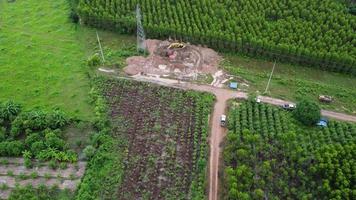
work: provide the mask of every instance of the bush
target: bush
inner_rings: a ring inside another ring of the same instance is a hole
[[[69,119],[68,118],[64,112],[60,110],[55,110],[53,111],[47,115],[48,127],[54,129],[60,128],[68,124],[69,123]]]
[[[83,151],[84,154],[87,160],[88,158],[88,160],[91,159],[94,155],[96,150],[92,145],[88,145],[88,147],[87,145]]]
[[[19,156],[21,155],[23,150],[24,150],[24,144],[20,141],[5,141],[0,143],[0,156]]]
[[[304,124],[308,126],[315,125],[313,124],[317,123],[321,116],[321,110],[318,104],[314,102],[307,100],[303,100],[298,103],[295,111],[295,115],[298,120]]]
[[[77,13],[72,9],[71,8],[70,16],[69,16],[72,22],[76,24],[79,22],[79,17]]]
[[[24,163],[25,167],[30,168],[32,167],[32,160],[31,162],[32,155],[30,151],[25,150],[23,153]]]
[[[21,111],[21,105],[16,103],[12,101],[8,101],[1,105],[0,106],[0,118],[4,121],[12,121]]]
[[[22,113],[13,121],[11,129],[11,134],[13,137],[17,137],[27,129],[29,129],[33,131],[38,131],[46,129],[48,126],[47,118],[46,113],[40,110],[33,110],[33,111]]]
[[[4,128],[0,127],[0,142],[4,141],[8,138],[7,137],[5,130],[6,131]]]
[[[54,160],[50,160],[49,163],[50,168],[55,169],[59,168],[58,167],[58,165],[56,161]]]
[[[49,133],[46,133],[45,139],[45,143],[47,147],[59,150],[63,150],[65,149],[65,145],[66,145],[65,141],[57,136],[56,134],[52,132],[47,132]]]
[[[95,53],[97,54],[95,54],[88,58],[87,63],[88,66],[93,67],[99,66],[101,62],[99,54]]]

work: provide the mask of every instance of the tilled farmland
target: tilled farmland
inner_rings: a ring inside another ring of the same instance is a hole
[[[125,173],[118,189],[119,199],[189,199],[193,197],[205,197],[205,181],[207,157],[207,144],[209,115],[211,111],[211,106],[214,100],[213,96],[207,94],[162,87],[148,84],[121,80],[105,81],[104,92],[108,102],[114,136],[124,137],[127,141],[125,148],[124,169]]]

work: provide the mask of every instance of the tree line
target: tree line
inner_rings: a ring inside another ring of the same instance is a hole
[[[299,1],[295,0],[290,1],[266,0],[227,0],[223,1],[211,0],[199,0],[195,1],[185,0],[172,1],[168,0],[79,0],[77,10],[83,24],[116,31],[123,33],[134,33],[136,29],[135,8],[138,3],[141,7],[144,27],[149,37],[160,38],[171,37],[198,44],[204,44],[222,51],[237,52],[257,57],[262,57],[280,61],[312,66],[327,70],[352,74],[356,75],[355,28],[356,20],[355,16],[347,12],[347,5],[341,2],[333,0],[320,1],[314,0]]]

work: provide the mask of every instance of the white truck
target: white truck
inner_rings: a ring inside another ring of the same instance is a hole
[[[226,115],[221,115],[220,120],[220,125],[223,127],[227,126],[226,125]]]

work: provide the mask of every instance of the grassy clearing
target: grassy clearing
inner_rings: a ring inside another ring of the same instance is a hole
[[[69,6],[66,0],[54,1],[55,0],[44,1],[40,3],[36,0],[18,1],[10,4],[6,1],[0,0],[0,78],[1,82],[0,87],[0,101],[11,99],[24,105],[26,109],[38,107],[49,110],[55,107],[59,107],[73,116],[86,120],[92,119],[93,115],[93,111],[92,107],[89,103],[88,93],[90,88],[88,74],[92,71],[86,65],[86,60],[88,56],[94,53],[98,50],[95,30],[74,25],[68,20]],[[123,36],[103,31],[99,31],[108,60],[115,60],[123,64],[123,56],[113,50],[128,48],[127,41],[133,44],[132,37]]]
[[[23,104],[26,108],[41,107],[48,109],[52,107],[58,107],[73,115],[85,119],[90,119],[92,116],[92,109],[88,102],[89,83],[86,73],[88,70],[85,65],[86,56],[91,53],[91,49],[87,49],[81,38],[83,31],[79,29],[68,20],[68,12],[69,8],[65,0],[56,1],[52,0],[39,2],[35,0],[29,0],[27,1],[17,1],[13,3],[2,1],[0,14],[1,18],[0,41],[1,45],[0,50],[0,77],[1,81],[0,90],[0,100],[12,99]]]
[[[333,96],[335,98],[335,102],[328,104],[321,104],[322,108],[330,109],[350,113],[356,113],[356,91],[354,87],[356,83],[356,78],[340,74],[328,72],[310,68],[277,63],[268,93],[269,96],[295,101],[303,97],[311,100],[318,101],[318,97],[320,94]],[[269,76],[273,66],[273,62],[271,62],[233,55],[225,55],[226,60],[223,64],[224,69],[230,73],[241,77],[249,81],[250,85],[247,92],[256,93],[256,91],[263,93],[267,84]]]

